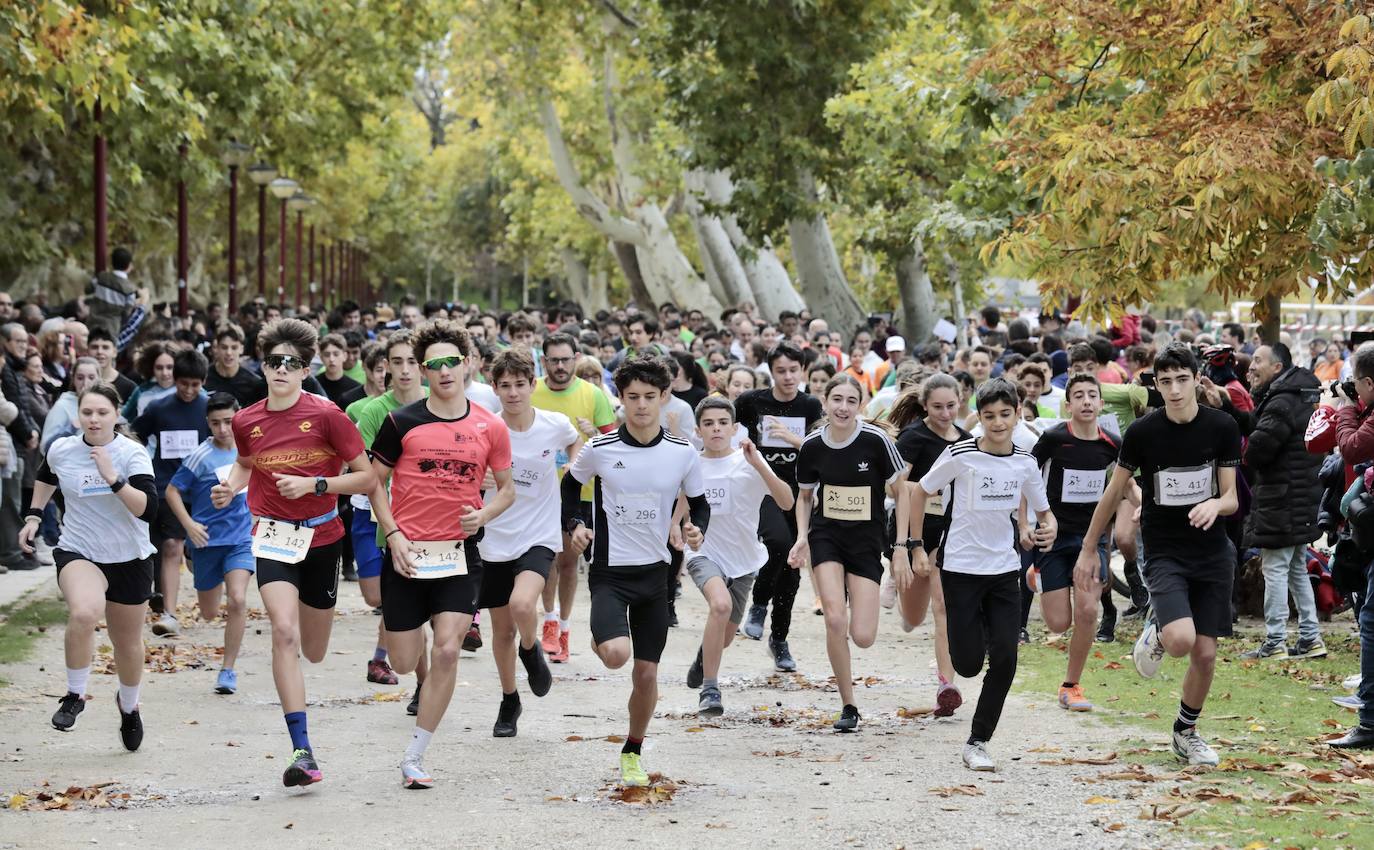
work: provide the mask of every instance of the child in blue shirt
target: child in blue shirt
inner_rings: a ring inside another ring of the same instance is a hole
[[[202,620],[212,620],[220,610],[221,587],[226,586],[227,603],[223,663],[215,689],[218,694],[235,693],[238,679],[234,667],[246,627],[246,590],[257,563],[252,552],[252,519],[246,503],[246,490],[235,497],[228,507],[221,510],[212,507],[210,489],[224,480],[238,458],[231,423],[239,407],[237,400],[227,392],[217,392],[208,399],[206,416],[211,435],[184,459],[165,490],[165,502],[187,532],[187,554],[190,558]]]

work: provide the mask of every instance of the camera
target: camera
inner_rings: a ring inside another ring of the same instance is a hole
[[[1351,401],[1355,401],[1357,397],[1356,387],[1354,381],[1332,381],[1328,387],[1328,391],[1334,395],[1340,395]]]

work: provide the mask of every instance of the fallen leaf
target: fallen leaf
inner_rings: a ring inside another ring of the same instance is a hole
[[[685,731],[688,733],[699,733],[704,731],[704,727],[698,726],[688,727]]]
[[[1119,831],[1125,827],[1124,823],[1117,822],[1109,824],[1103,828],[1105,832],[1113,833]]]
[[[372,702],[398,702],[407,698],[407,693],[398,690],[375,694],[372,698]]]
[[[953,786],[930,788],[929,792],[945,798],[957,795],[968,796],[983,796],[984,792],[977,785],[958,785]]]
[[[8,805],[11,810],[18,810],[22,809],[29,799],[29,797],[20,793],[15,793],[10,796]]]
[[[1084,765],[1105,765],[1113,763],[1117,757],[1117,753],[1113,752],[1103,756],[1093,757],[1068,757],[1057,759],[1040,760],[1039,763],[1045,765],[1055,765],[1057,766],[1079,764]]]
[[[623,736],[616,735],[612,734],[605,737],[604,740],[611,743],[624,743],[625,739]]]
[[[842,753],[836,753],[825,756],[818,756],[808,760],[812,762],[825,763],[837,763],[843,760],[844,754]]]
[[[565,742],[579,742],[584,740],[582,736],[574,735],[570,735],[565,738]]]
[[[1086,805],[1110,804],[1120,802],[1118,798],[1114,798],[1095,795],[1084,801]]]
[[[934,707],[923,707],[915,708],[899,707],[897,714],[898,717],[908,719],[921,717],[929,715],[933,713]]]

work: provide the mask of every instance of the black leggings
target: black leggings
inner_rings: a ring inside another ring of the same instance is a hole
[[[797,539],[797,529],[794,511],[782,511],[771,497],[765,497],[760,509],[759,534],[769,557],[757,576],[753,589],[753,604],[764,608],[773,603],[770,636],[772,640],[786,640],[790,631],[792,610],[800,583],[800,570],[792,568],[787,562],[788,556]]]
[[[1020,584],[1016,573],[1008,572],[990,576],[959,573],[942,570],[941,577],[946,609],[948,641],[953,666],[957,674],[966,678],[978,676],[987,661],[987,670],[974,714],[970,738],[986,742],[992,738],[1016,672],[1019,628]]]

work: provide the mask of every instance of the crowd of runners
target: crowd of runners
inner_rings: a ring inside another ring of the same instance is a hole
[[[748,303],[716,317],[667,305],[584,314],[576,304],[501,313],[468,304],[341,305],[327,312],[250,303],[230,317],[215,305],[187,321],[138,304],[110,328],[87,320],[80,300],[49,314],[0,292],[6,352],[0,562],[18,570],[52,562],[69,614],[65,635],[66,692],[50,722],[72,731],[88,702],[96,627],[105,622],[117,672],[121,743],[136,751],[144,736],[141,682],[146,635],[175,640],[182,570],[190,571],[200,618],[224,618],[223,667],[206,691],[234,694],[253,576],[271,627],[271,670],[292,754],[283,784],[302,787],[324,779],[310,739],[302,658],[318,664],[328,652],[340,580],[354,581],[381,619],[362,677],[388,686],[414,674],[411,739],[396,742],[404,787],[431,788],[423,757],[451,702],[461,651],[491,651],[503,693],[491,697],[494,737],[516,737],[522,710],[519,671],[534,698],[552,692],[552,665],[589,650],[609,669],[630,668],[630,695],[619,777],[626,786],[649,783],[641,758],[661,683],[686,681],[706,718],[726,712],[728,649],[738,637],[765,642],[777,672],[799,670],[788,641],[803,576],[824,624],[828,671],[838,690],[833,729],[852,733],[863,721],[853,684],[863,662],[852,654],[879,641],[880,608],[896,609],[903,630],[934,621],[935,715],[953,716],[964,703],[958,680],[984,676],[961,759],[970,770],[996,770],[991,748],[1037,596],[1047,629],[1072,634],[1058,704],[1075,713],[1094,709],[1080,679],[1094,641],[1115,641],[1118,623],[1134,621],[1134,668],[1152,678],[1168,657],[1187,659],[1171,733],[1173,753],[1190,765],[1217,765],[1219,756],[1198,731],[1219,649],[1236,619],[1237,569],[1253,552],[1264,565],[1266,638],[1246,658],[1324,656],[1317,612],[1323,581],[1336,584],[1338,603],[1359,606],[1364,666],[1342,704],[1359,711],[1359,722],[1332,747],[1374,747],[1374,610],[1362,522],[1373,522],[1374,344],[1313,344],[1308,362],[1286,343],[1256,344],[1235,324],[1214,337],[1199,316],[1177,327],[1136,315],[1098,332],[1054,311],[1007,322],[991,307],[961,326],[941,321],[929,339],[905,340],[884,315],[847,330],[805,313],[763,317]],[[658,670],[684,586],[696,586],[709,612],[693,660],[687,671]],[[1338,554],[1310,579],[1308,545],[1329,533]],[[1298,640],[1287,643],[1290,592],[1299,618]],[[585,574],[590,610],[573,608]]]

